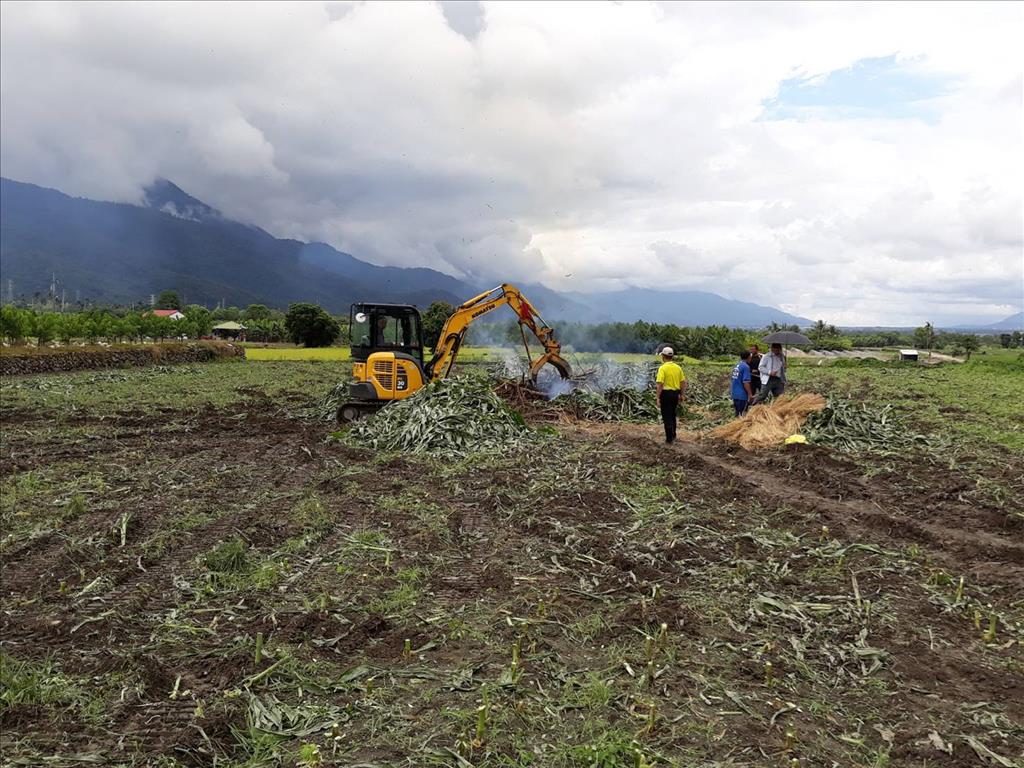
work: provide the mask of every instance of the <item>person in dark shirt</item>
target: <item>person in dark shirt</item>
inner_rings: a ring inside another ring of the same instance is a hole
[[[752,397],[751,386],[752,375],[749,364],[750,352],[745,351],[740,354],[740,360],[734,368],[731,375],[731,396],[733,401],[735,413],[737,418],[745,413]]]
[[[749,346],[750,357],[747,361],[750,368],[753,374],[750,384],[751,390],[751,401],[756,396],[761,386],[761,380],[758,372],[762,356],[760,355],[758,344],[753,344]]]

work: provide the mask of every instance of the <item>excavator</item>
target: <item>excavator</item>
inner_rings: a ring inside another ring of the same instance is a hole
[[[430,382],[446,378],[451,372],[471,322],[506,304],[515,312],[530,363],[529,376],[534,382],[544,365],[552,365],[564,379],[571,377],[571,366],[561,355],[561,347],[552,328],[545,323],[537,311],[517,287],[503,284],[470,299],[456,308],[443,327],[431,359],[425,362],[421,318],[416,306],[409,305],[356,302],[350,309],[351,349],[354,382],[349,387],[350,400],[337,408],[337,420],[341,423],[350,423],[378,410],[388,403],[409,397]],[[527,329],[540,343],[544,354],[532,360],[526,334]]]

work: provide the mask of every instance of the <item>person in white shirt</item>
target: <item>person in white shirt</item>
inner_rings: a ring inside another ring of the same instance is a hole
[[[751,405],[762,403],[770,396],[777,397],[784,393],[786,381],[786,359],[782,351],[782,344],[773,343],[769,354],[763,355],[759,367],[759,372],[762,386],[751,402]]]

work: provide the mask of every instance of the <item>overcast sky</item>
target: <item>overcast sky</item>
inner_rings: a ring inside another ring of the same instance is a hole
[[[1000,319],[1024,306],[1022,54],[1024,3],[789,4],[379,3],[3,3],[0,12],[0,163],[3,175],[90,197],[134,202],[150,179],[162,175],[227,214],[282,236],[324,241],[373,263],[431,266],[459,276],[544,283],[556,289],[605,290],[629,285],[707,290],[845,324]]]

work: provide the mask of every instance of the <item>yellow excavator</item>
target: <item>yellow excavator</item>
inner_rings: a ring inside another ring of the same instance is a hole
[[[425,363],[421,318],[416,306],[360,302],[352,305],[350,312],[351,347],[354,381],[349,388],[350,401],[338,407],[337,418],[340,423],[353,422],[391,402],[409,397],[429,382],[446,378],[452,369],[469,326],[476,319],[506,304],[515,312],[530,362],[529,375],[532,381],[546,364],[552,365],[564,379],[571,377],[571,367],[561,355],[561,347],[552,328],[546,324],[532,305],[514,285],[503,284],[468,300],[456,308],[443,327],[431,359]],[[544,351],[539,358],[531,359],[526,333],[527,329],[540,343]]]

